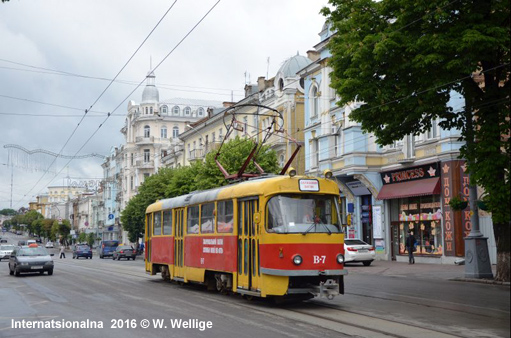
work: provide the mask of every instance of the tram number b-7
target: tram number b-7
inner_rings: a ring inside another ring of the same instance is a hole
[[[313,259],[314,264],[324,264],[326,259],[326,256],[325,255],[321,256],[317,256],[315,255],[314,254]]]

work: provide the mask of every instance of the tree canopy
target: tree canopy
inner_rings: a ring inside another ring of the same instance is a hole
[[[510,16],[509,1],[479,2],[475,1],[419,0],[389,0],[377,2],[372,0],[329,0],[331,8],[324,8],[323,12],[335,33],[330,42],[332,74],[332,86],[340,97],[339,105],[361,102],[360,107],[351,113],[350,118],[361,123],[362,129],[375,134],[377,143],[385,145],[401,139],[408,134],[417,135],[431,129],[433,119],[439,119],[441,127],[460,129],[464,141],[477,140],[472,146],[470,141],[461,149],[462,156],[467,159],[471,182],[482,186],[487,193],[487,202],[492,215],[499,253],[505,253],[509,263],[510,181],[510,109],[509,105],[510,43]],[[465,101],[461,106],[453,107],[450,101],[455,94]]]

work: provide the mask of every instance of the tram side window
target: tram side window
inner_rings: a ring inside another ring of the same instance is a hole
[[[214,203],[208,203],[210,204],[206,204],[202,205],[201,210],[201,233],[212,233],[214,232],[213,228],[214,220]]]
[[[172,233],[172,211],[170,210],[168,210],[163,212],[163,235],[171,235]]]
[[[190,234],[195,234],[199,233],[199,206],[193,206],[188,208],[187,227],[187,232]]]
[[[156,235],[161,235],[162,226],[161,221],[161,212],[155,212],[154,215],[154,230],[153,234]]]
[[[218,202],[217,210],[217,233],[233,233],[233,223],[234,219],[233,210],[233,204],[232,199],[228,201],[222,201]]]

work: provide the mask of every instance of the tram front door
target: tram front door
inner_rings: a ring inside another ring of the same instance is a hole
[[[238,201],[238,260],[237,265],[238,269],[237,288],[249,291],[257,292],[259,289],[260,270],[259,263],[259,226],[254,219],[254,213],[258,212],[259,208],[258,198],[254,197]]]

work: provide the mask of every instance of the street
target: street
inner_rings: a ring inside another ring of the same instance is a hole
[[[0,337],[23,337],[36,335],[40,337],[67,337],[71,335],[82,337],[215,337],[421,337],[510,337],[510,311],[509,286],[504,286],[457,282],[443,278],[427,277],[404,273],[382,274],[391,263],[375,261],[370,267],[355,265],[346,267],[350,272],[346,281],[346,295],[337,297],[332,301],[317,299],[297,304],[276,305],[266,300],[249,301],[237,295],[227,295],[206,291],[204,287],[165,282],[158,276],[145,275],[143,260],[139,257],[134,261],[116,261],[98,258],[73,260],[68,250],[66,259],[58,259],[58,249],[53,249],[55,264],[54,275],[25,274],[18,277],[8,275],[7,260],[0,261],[0,301],[2,312],[0,319]],[[53,328],[20,328],[23,320],[53,323]],[[55,328],[57,324],[65,327],[75,322],[87,328]],[[18,236],[7,234],[11,244],[18,240]]]

